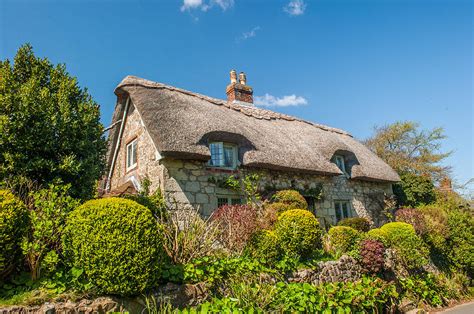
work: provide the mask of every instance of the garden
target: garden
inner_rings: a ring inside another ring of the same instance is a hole
[[[2,277],[0,306],[17,305],[39,305],[45,302],[75,301],[107,296],[132,300],[146,312],[192,313],[197,312],[329,312],[393,312],[419,308],[438,308],[473,296],[472,281],[474,261],[473,218],[458,195],[439,192],[434,203],[413,208],[399,208],[387,223],[374,229],[366,218],[348,218],[324,231],[299,192],[291,190],[279,191],[260,204],[226,205],[218,208],[210,218],[204,220],[195,210],[168,209],[159,193],[96,199],[83,202],[68,195],[69,186],[50,185],[21,199],[7,190],[0,191],[1,239],[0,273]]]

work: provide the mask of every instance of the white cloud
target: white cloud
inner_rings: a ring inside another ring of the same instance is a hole
[[[306,7],[306,3],[303,1],[305,0],[292,0],[284,7],[284,11],[288,13],[291,16],[296,16],[304,14]]]
[[[267,93],[263,96],[256,96],[254,102],[257,106],[272,107],[282,107],[295,106],[306,105],[308,102],[304,97],[300,96],[296,96],[295,94],[291,95],[287,95],[282,97],[276,97]]]
[[[199,9],[204,12],[206,12],[215,6],[219,7],[224,11],[234,6],[234,0],[209,0],[206,2],[202,0],[183,0],[183,3],[180,9],[182,12],[187,11],[196,10],[194,9]]]
[[[260,29],[260,26],[253,27],[250,31],[242,33],[242,35],[236,39],[237,42],[249,39],[257,36],[257,31],[261,30]]]

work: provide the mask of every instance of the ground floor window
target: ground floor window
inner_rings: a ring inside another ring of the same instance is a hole
[[[242,204],[242,200],[240,197],[234,196],[219,196],[217,199],[217,203],[218,207],[220,207],[224,205],[238,205]]]
[[[336,222],[338,222],[343,219],[351,217],[351,209],[350,202],[348,201],[335,201],[335,206]]]

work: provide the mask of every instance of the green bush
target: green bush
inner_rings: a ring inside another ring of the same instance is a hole
[[[21,249],[20,247],[21,241],[27,230],[28,226],[28,211],[25,205],[16,197],[10,192],[6,190],[0,190],[0,271],[0,279],[8,275],[14,268],[18,259],[21,255]]]
[[[370,227],[370,223],[366,218],[360,217],[355,217],[351,218],[346,218],[339,221],[338,226],[346,226],[362,232],[366,232],[369,231]]]
[[[266,209],[270,211],[273,211],[277,213],[281,213],[288,210],[293,209],[291,205],[280,202],[274,202],[276,203],[271,203],[265,206]]]
[[[428,250],[421,238],[417,236],[413,226],[409,224],[401,222],[394,222],[383,225],[381,228],[385,235],[389,247],[395,249],[404,266],[408,269],[416,269],[421,267],[428,262]]]
[[[434,186],[430,178],[425,176],[417,175],[409,173],[400,174],[401,182],[393,185],[393,191],[397,199],[397,203],[399,207],[405,206],[406,207],[416,207],[422,205],[430,204],[436,201],[436,196]]]
[[[467,272],[470,277],[472,278],[474,274],[474,218],[470,213],[459,210],[453,210],[448,213],[447,223],[450,231],[450,234],[447,242],[449,249],[448,255],[451,262],[454,266]]]
[[[339,256],[347,253],[350,255],[356,254],[358,250],[358,244],[362,236],[362,233],[353,228],[345,226],[336,226],[331,228],[328,232],[329,248],[330,253],[335,256]]]
[[[163,265],[167,259],[162,247],[163,238],[161,225],[156,222],[150,210],[133,201],[119,198],[106,198],[89,201],[72,211],[68,218],[64,238],[64,252],[74,267],[83,269],[86,277],[97,287],[100,293],[105,293],[125,295],[132,295],[140,293],[154,285],[160,277]]]
[[[254,258],[262,259],[267,261],[271,263],[277,260],[281,253],[278,243],[278,239],[274,231],[266,230],[262,230],[255,233],[250,240],[246,249],[246,254]]]
[[[279,217],[275,225],[275,232],[277,236],[279,244],[284,254],[305,257],[309,256],[315,250],[321,246],[321,231],[318,220],[316,218],[311,212],[301,209],[293,209],[282,213]]]
[[[386,246],[388,245],[387,236],[386,232],[380,229],[381,228],[375,228],[377,229],[372,229],[368,231],[365,235],[366,240],[367,239],[374,240],[378,241],[382,243]]]
[[[302,195],[298,192],[294,190],[281,190],[276,193],[273,197],[275,201],[276,202],[283,203],[289,205],[289,209],[307,209],[308,205],[306,201]]]

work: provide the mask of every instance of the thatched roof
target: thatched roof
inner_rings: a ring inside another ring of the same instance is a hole
[[[345,131],[310,122],[291,116],[242,104],[229,103],[225,100],[217,99],[128,75],[117,87],[115,91],[119,98],[112,123],[120,120],[124,99],[129,95],[133,104],[140,114],[146,127],[157,148],[162,156],[182,159],[209,160],[211,154],[206,144],[212,140],[233,142],[240,146],[239,154],[243,166],[316,173],[330,175],[338,175],[342,173],[331,159],[336,152],[347,155],[353,162],[351,177],[357,179],[394,182],[399,180],[398,175],[384,162],[362,144]],[[112,143],[116,141],[118,126],[110,132]]]

